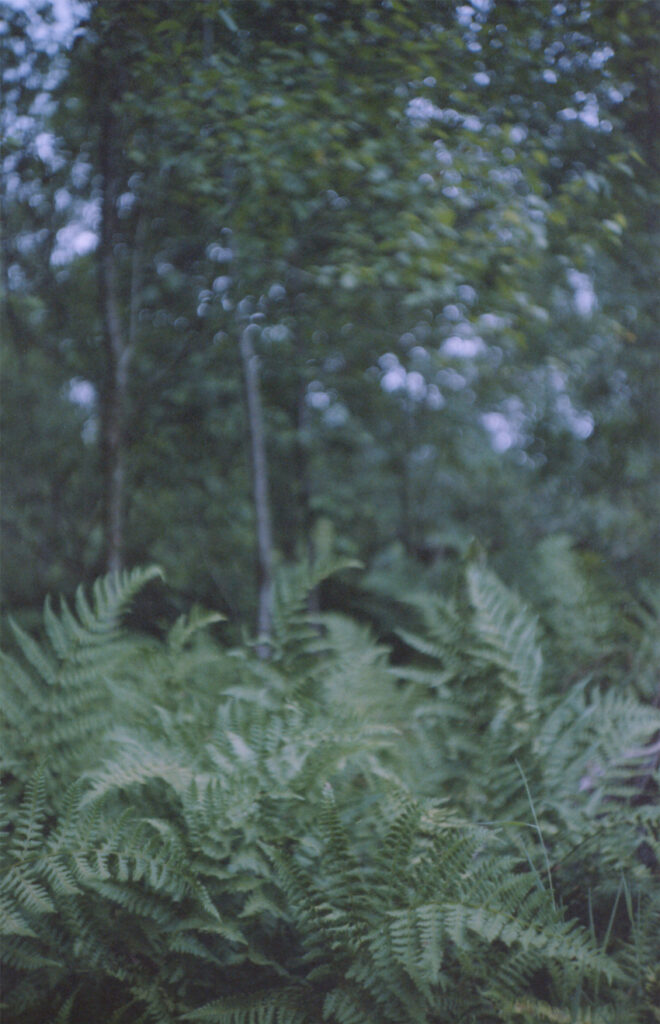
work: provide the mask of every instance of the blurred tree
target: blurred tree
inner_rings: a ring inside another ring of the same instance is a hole
[[[88,258],[79,256],[75,278],[67,282],[58,258],[72,213],[68,204],[71,167],[48,125],[55,109],[51,93],[64,72],[54,31],[54,20],[50,4],[41,5],[38,15],[4,2],[0,6],[0,66],[3,74],[0,95],[0,327],[2,331],[2,550],[3,602],[16,607],[35,605],[47,590],[65,588],[96,565],[96,539],[88,525],[94,520],[98,489],[92,452],[94,426],[90,392],[79,386],[86,360],[80,346],[90,319]]]

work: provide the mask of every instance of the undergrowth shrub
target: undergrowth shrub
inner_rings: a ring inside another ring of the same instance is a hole
[[[8,1023],[213,1021],[219,1024],[429,1024],[550,1021],[657,1022],[660,990],[660,818],[658,807],[660,714],[646,698],[658,629],[651,605],[639,619],[640,686],[603,686],[601,677],[564,688],[544,664],[537,621],[528,608],[477,559],[467,566],[463,585],[450,600],[427,594],[410,599],[419,627],[400,632],[407,659],[396,667],[368,629],[338,614],[307,614],[306,594],[332,566],[292,570],[279,579],[271,657],[264,661],[250,645],[227,649],[213,640],[208,628],[221,617],[196,609],[176,622],[163,641],[128,633],[120,623],[130,601],[156,570],[135,571],[97,582],[90,600],[79,590],[74,608],[45,606],[45,638],[37,640],[16,629],[17,654],[3,656],[2,704],[3,804],[0,898],[4,974],[2,1019]]]

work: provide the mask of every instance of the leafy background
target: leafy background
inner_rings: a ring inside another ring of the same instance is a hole
[[[0,2],[3,393],[2,614],[5,642],[2,691],[4,1017],[8,1020],[307,1021],[658,1021],[658,860],[659,683],[658,494],[658,3],[654,0],[472,0],[312,0],[11,2]]]
[[[123,476],[118,564],[163,564],[179,611],[198,598],[240,622],[253,621],[255,524],[240,337],[250,323],[260,376],[276,562],[306,556],[316,521],[332,522],[341,550],[371,566],[440,578],[450,571],[473,534],[487,546],[504,577],[521,585],[539,541],[563,532],[593,567],[630,586],[657,575],[658,446],[657,359],[658,102],[656,2],[414,3],[122,3],[63,4],[69,18],[53,22],[51,5],[3,3],[3,251],[4,397],[3,608],[31,610],[53,589],[72,594],[79,580],[91,581],[109,566],[108,477],[119,459]],[[111,296],[98,282],[105,253],[115,281]],[[110,296],[119,328],[115,343],[107,337]],[[115,414],[124,422],[114,449],[110,440]],[[122,383],[113,344],[124,350]]]

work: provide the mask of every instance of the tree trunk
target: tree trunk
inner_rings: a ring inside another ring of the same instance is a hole
[[[312,475],[310,461],[309,435],[310,425],[309,408],[306,401],[307,391],[306,381],[302,381],[298,397],[296,443],[296,467],[299,484],[300,518],[307,559],[310,569],[316,564],[317,554],[313,530],[313,515],[311,506],[313,493]],[[313,586],[309,593],[307,600],[307,610],[311,615],[320,612],[320,596],[318,586]]]
[[[416,524],[414,490],[411,468],[411,454],[414,441],[414,416],[411,406],[411,398],[405,397],[401,423],[401,436],[399,440],[399,457],[394,461],[399,479],[400,510],[399,531],[399,538],[407,554],[414,553],[416,546]]]
[[[114,248],[114,238],[118,184],[115,163],[116,154],[114,117],[108,109],[100,127],[99,156],[102,190],[100,243],[98,249],[99,290],[105,363],[101,399],[101,450],[103,482],[103,518],[106,572],[120,571],[124,561],[125,448],[125,413],[131,348],[123,333],[120,315]]]
[[[244,371],[251,452],[251,457],[257,540],[258,592],[258,608],[257,625],[258,641],[257,652],[261,658],[269,658],[273,613],[273,544],[264,429],[259,380],[259,360],[254,351],[252,336],[255,328],[251,325],[246,327],[241,336],[240,349]]]

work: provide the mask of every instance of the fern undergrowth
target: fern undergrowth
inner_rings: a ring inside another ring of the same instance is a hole
[[[176,622],[162,642],[130,633],[120,624],[131,599],[157,570],[141,570],[97,582],[90,601],[80,589],[73,607],[46,605],[41,640],[15,627],[15,654],[3,656],[2,705],[3,794],[0,899],[3,962],[2,1021],[11,1024],[201,1021],[222,1024],[431,1024],[552,1021],[651,1024],[660,1020],[660,715],[651,698],[658,609],[647,600],[634,626],[639,686],[629,676],[616,683],[590,674],[566,687],[543,659],[544,623],[478,559],[468,564],[462,585],[449,600],[426,594],[409,599],[418,627],[400,631],[405,656],[396,663],[366,628],[337,613],[307,614],[306,594],[333,566],[281,576],[270,659],[259,658],[251,645],[223,648],[209,630],[221,617],[197,609]]]

